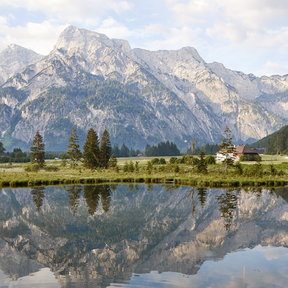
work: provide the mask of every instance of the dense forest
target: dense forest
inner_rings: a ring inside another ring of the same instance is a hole
[[[267,139],[265,143],[265,154],[273,155],[278,154],[287,154],[288,152],[288,125],[287,125],[283,127],[279,130],[280,131],[275,132],[273,136]]]
[[[204,147],[204,151],[206,155],[215,155],[220,149],[218,145],[219,144],[209,144],[207,143]],[[194,150],[194,155],[199,155],[201,150],[201,147],[196,147],[195,152]],[[190,155],[192,154],[191,149],[191,147],[187,149],[187,154]]]
[[[149,157],[154,156],[178,156],[180,155],[180,151],[174,143],[172,142],[167,141],[165,144],[165,142],[161,142],[154,146],[154,145],[152,146],[148,144],[146,145],[145,152],[145,156]]]

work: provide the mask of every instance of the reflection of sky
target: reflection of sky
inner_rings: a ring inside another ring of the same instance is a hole
[[[159,274],[158,272],[151,272],[148,274],[133,275],[128,285],[121,284],[122,287],[179,287],[183,288],[198,287],[205,287],[226,288],[230,287],[237,288],[243,287],[243,268],[245,265],[245,279],[246,287],[253,288],[276,287],[287,287],[288,279],[287,266],[288,268],[288,248],[280,247],[263,247],[259,245],[252,249],[246,249],[231,253],[225,256],[223,260],[217,262],[213,261],[205,261],[196,275],[189,276],[178,273],[167,272]],[[112,283],[110,287],[114,286]]]
[[[59,288],[61,287],[54,275],[49,269],[50,268],[44,268],[39,271],[31,274],[27,276],[17,279],[17,281],[11,281],[0,269],[0,288],[5,287],[10,288],[14,287],[29,288]]]

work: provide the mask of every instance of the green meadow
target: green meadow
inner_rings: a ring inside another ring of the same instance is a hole
[[[153,165],[152,169],[148,170],[148,161],[151,161],[154,157],[139,157],[118,158],[118,172],[114,168],[90,170],[83,167],[82,162],[78,162],[76,168],[72,170],[70,162],[64,168],[61,161],[49,160],[45,160],[45,169],[33,172],[29,172],[24,170],[27,163],[0,164],[0,187],[25,187],[39,185],[61,185],[77,183],[129,182],[164,183],[169,183],[200,186],[263,186],[288,185],[288,159],[284,156],[278,156],[264,155],[260,164],[252,161],[240,163],[244,172],[240,175],[235,166],[230,168],[226,175],[223,163],[217,163],[212,165],[208,165],[208,174],[202,174],[197,172],[197,168],[195,165],[193,173],[191,166],[186,164],[169,164],[170,157],[164,157],[167,163],[163,165]],[[138,171],[123,172],[124,162],[132,163],[135,168],[136,160],[138,163]],[[262,172],[259,175],[259,168]]]

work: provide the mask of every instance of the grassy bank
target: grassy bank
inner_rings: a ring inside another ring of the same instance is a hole
[[[165,164],[167,165],[153,165],[153,169],[151,172],[147,171],[147,162],[152,158],[121,158],[117,160],[120,168],[118,173],[112,169],[100,169],[93,171],[86,169],[85,170],[80,162],[76,169],[61,166],[61,162],[50,161],[46,161],[46,167],[57,167],[58,171],[54,172],[50,171],[41,170],[37,172],[24,172],[24,164],[14,164],[11,166],[4,164],[0,165],[0,187],[31,187],[37,185],[55,185],[105,183],[129,182],[136,183],[173,183],[179,185],[186,185],[211,187],[264,186],[279,186],[288,185],[288,160],[283,157],[279,160],[273,160],[270,156],[262,162],[262,167],[264,172],[262,177],[250,175],[238,175],[236,169],[232,167],[227,175],[224,171],[224,165],[218,164],[208,166],[208,174],[191,173],[191,166],[184,164],[178,164],[179,172],[175,173],[175,165]],[[123,172],[122,168],[126,160],[131,161],[139,161],[139,172]],[[270,175],[270,165],[272,161],[276,169],[284,173],[281,175]],[[254,162],[241,164],[244,169],[254,164]],[[165,158],[169,161],[169,156]]]

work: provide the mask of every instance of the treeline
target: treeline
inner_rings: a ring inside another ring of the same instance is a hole
[[[145,156],[149,157],[154,156],[180,156],[180,151],[174,143],[172,142],[167,141],[165,144],[165,142],[161,142],[156,146],[147,144],[145,150]]]
[[[15,148],[14,147],[13,152],[8,152],[4,154],[5,150],[3,147],[1,154],[1,156],[3,152],[3,156],[0,157],[0,163],[13,163],[11,162],[18,163],[23,163],[30,162],[31,158],[30,159],[30,154],[26,152],[24,152],[19,148]]]
[[[265,154],[273,155],[278,154],[288,154],[288,125],[283,127],[278,131],[270,138],[266,140],[265,145]]]
[[[204,149],[204,151],[206,155],[215,155],[220,149],[218,144],[207,144],[203,147]],[[201,149],[201,147],[199,147],[195,148],[194,156],[195,155],[200,155]],[[188,148],[187,150],[187,154],[190,155],[192,155],[191,148]]]
[[[136,157],[141,151],[139,149],[135,150],[132,148],[129,149],[124,143],[123,143],[120,149],[119,148],[118,144],[114,145],[111,153],[115,155],[117,157]]]

